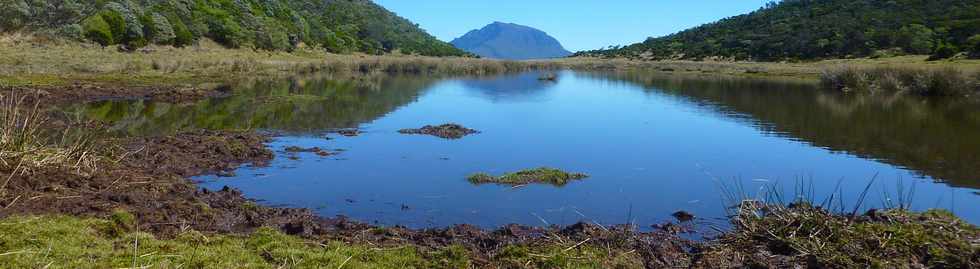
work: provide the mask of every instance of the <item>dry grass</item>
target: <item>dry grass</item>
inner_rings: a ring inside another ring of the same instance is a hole
[[[380,56],[359,54],[347,55],[332,54],[308,48],[301,48],[293,52],[278,52],[244,49],[227,49],[211,41],[203,40],[197,45],[189,48],[178,48],[163,46],[151,46],[135,52],[121,52],[113,47],[102,48],[96,45],[84,43],[41,40],[33,36],[8,35],[0,37],[0,85],[61,85],[79,82],[108,83],[137,86],[183,85],[210,82],[228,82],[248,78],[323,72],[348,73],[372,73],[442,75],[487,75],[536,69],[559,68],[556,64],[545,62],[522,62],[453,57],[428,57],[396,54]]]
[[[6,187],[12,177],[17,174],[26,175],[34,174],[37,169],[56,168],[60,167],[72,169],[77,173],[88,173],[96,170],[101,159],[99,155],[94,153],[94,141],[90,135],[75,128],[64,128],[56,133],[44,127],[48,118],[36,101],[27,101],[37,99],[11,92],[1,92],[0,97],[0,152],[0,172],[5,175],[0,185],[0,198],[4,197]]]
[[[821,76],[821,83],[827,88],[848,92],[891,93],[908,93],[926,96],[970,96],[980,92],[980,73],[970,73],[953,67],[935,68],[911,67],[865,67],[842,66],[825,70]]]

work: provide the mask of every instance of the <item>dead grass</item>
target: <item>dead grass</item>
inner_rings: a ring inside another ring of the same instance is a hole
[[[27,101],[38,99],[12,92],[0,92],[0,140],[0,172],[5,175],[0,185],[0,198],[4,198],[6,186],[15,174],[29,175],[34,173],[36,169],[60,167],[70,169],[78,173],[88,173],[96,170],[101,159],[100,155],[95,153],[94,141],[91,136],[74,128],[66,128],[55,132],[45,129],[44,125],[49,118],[40,108],[38,101]]]

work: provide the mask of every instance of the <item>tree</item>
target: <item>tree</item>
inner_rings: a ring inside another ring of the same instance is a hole
[[[934,42],[934,37],[935,33],[929,28],[920,24],[911,24],[900,29],[899,32],[898,45],[902,47],[906,52],[914,54],[929,54],[932,50]]]

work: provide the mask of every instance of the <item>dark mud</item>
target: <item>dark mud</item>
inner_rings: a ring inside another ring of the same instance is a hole
[[[429,135],[447,139],[459,139],[468,135],[480,133],[479,131],[467,128],[457,124],[450,123],[437,126],[427,125],[421,128],[415,129],[405,129],[399,130],[399,133],[406,134],[418,134]]]
[[[152,87],[130,87],[108,86],[89,84],[73,84],[65,86],[6,86],[0,87],[0,91],[6,92],[10,91],[17,92],[34,100],[27,101],[37,101],[43,104],[61,104],[109,100],[134,100],[139,99],[175,103],[189,102],[211,97],[225,96],[230,94],[230,88],[224,86],[208,87],[198,87],[158,86]]]

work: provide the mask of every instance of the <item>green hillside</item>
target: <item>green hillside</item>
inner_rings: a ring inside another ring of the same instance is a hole
[[[65,37],[90,40],[104,45],[125,44],[131,47],[140,47],[150,43],[181,46],[188,45],[203,37],[211,38],[228,47],[248,47],[273,50],[291,50],[301,43],[310,46],[318,46],[337,53],[362,52],[375,54],[397,50],[402,52],[434,56],[466,55],[462,51],[429,35],[415,24],[367,0],[62,0],[0,0],[0,32],[23,31],[52,34]]]
[[[771,60],[838,58],[904,54],[932,54],[934,59],[951,57],[963,51],[973,57],[980,57],[980,1],[974,0],[785,0],[780,2],[773,2],[754,12],[725,19],[662,37],[652,38],[637,44],[600,50],[580,52],[576,55],[657,59],[702,59],[708,57],[723,57],[728,59],[773,61]]]

